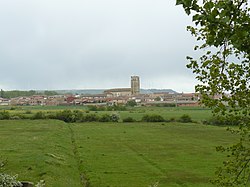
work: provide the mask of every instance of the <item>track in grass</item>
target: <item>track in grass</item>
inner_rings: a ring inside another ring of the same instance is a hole
[[[159,182],[159,187],[164,186],[172,187],[176,186],[195,187],[201,186],[206,187],[213,186],[208,182],[213,175],[216,166],[220,164],[223,158],[220,154],[215,152],[215,146],[220,145],[227,145],[233,142],[234,136],[225,131],[225,128],[200,125],[201,124],[155,123],[97,123],[67,124],[63,122],[54,120],[22,120],[16,121],[0,121],[0,155],[4,158],[8,158],[8,163],[5,168],[5,173],[15,174],[19,174],[19,179],[36,182],[42,179],[46,181],[47,186],[53,186],[64,187],[69,186],[80,187],[84,186],[99,187],[105,187],[109,186],[120,187],[142,187]]]
[[[78,146],[77,147],[76,142],[74,132],[72,129],[71,125],[68,125],[69,130],[71,135],[72,148],[74,156],[74,160],[75,159],[77,163],[77,167],[79,172],[80,179],[83,186],[84,187],[89,187],[90,185],[89,181],[85,174],[83,172],[82,173],[80,168],[81,162],[81,160],[79,155]]]

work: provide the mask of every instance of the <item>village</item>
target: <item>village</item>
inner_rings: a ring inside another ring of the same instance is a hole
[[[100,94],[92,95],[94,94],[86,95],[59,95],[51,96],[39,95],[35,95],[27,97],[20,97],[8,99],[4,98],[0,98],[0,106],[22,106],[26,105],[33,106],[41,105],[39,106],[49,106],[70,105],[111,105],[126,104],[128,101],[133,100],[139,105],[152,105],[163,104],[171,106],[199,106],[199,98],[197,94],[193,93],[164,93],[142,94],[134,96],[133,95],[127,96],[116,96],[109,94],[102,93],[104,94]]]
[[[48,96],[46,95],[37,95],[17,97],[8,99],[0,97],[0,106],[26,106],[24,105],[32,106],[48,106],[71,105],[125,105],[129,101],[133,100],[138,105],[146,106],[149,105],[158,105],[158,104],[166,106],[198,106],[200,99],[199,95],[194,93],[187,93],[165,92],[159,92],[155,93],[145,94],[140,93],[140,78],[137,76],[131,76],[131,88],[117,88],[105,90],[102,94],[68,94]]]

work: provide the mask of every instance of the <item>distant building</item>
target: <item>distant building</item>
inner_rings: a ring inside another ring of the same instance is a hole
[[[106,93],[107,97],[128,97],[126,96],[136,95],[140,94],[140,81],[139,76],[131,76],[131,87],[129,88],[117,88],[105,90],[104,93],[105,95]]]
[[[132,95],[136,95],[140,94],[140,81],[139,76],[131,76],[131,93]]]
[[[119,97],[130,96],[131,94],[131,89],[129,88],[117,88],[113,89],[105,90],[104,92],[107,96],[108,97]]]
[[[5,106],[9,105],[10,101],[9,99],[3,98],[0,97],[0,106]]]

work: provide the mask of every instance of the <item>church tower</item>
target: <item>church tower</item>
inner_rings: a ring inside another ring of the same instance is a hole
[[[131,91],[132,95],[136,95],[140,94],[140,81],[139,76],[131,76]]]

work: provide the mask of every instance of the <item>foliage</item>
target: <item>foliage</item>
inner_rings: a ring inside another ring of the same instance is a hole
[[[46,117],[44,113],[45,112],[40,111],[38,112],[36,112],[33,116],[32,118],[35,119],[46,119]]]
[[[161,107],[176,107],[176,104],[170,103],[158,103],[154,106]]]
[[[0,113],[0,120],[6,120],[10,119],[10,113],[7,111],[3,111],[1,112]]]
[[[130,107],[133,107],[137,105],[136,101],[134,100],[131,100],[127,101],[126,105]]]
[[[201,43],[194,48],[204,52],[198,60],[191,57],[186,57],[190,62],[187,67],[193,69],[200,84],[196,86],[196,91],[202,94],[202,102],[207,106],[213,109],[214,114],[230,119],[236,120],[240,130],[230,130],[234,133],[240,135],[240,141],[233,146],[227,148],[219,147],[219,151],[227,152],[228,156],[227,160],[222,164],[225,165],[217,170],[217,178],[212,182],[219,186],[244,186],[249,185],[250,169],[250,125],[249,120],[245,120],[250,114],[250,31],[250,10],[248,6],[248,0],[205,0],[201,1],[195,0],[176,0],[176,4],[183,6],[187,14],[192,14],[193,22],[197,25],[193,27],[189,26],[188,29],[197,39]],[[219,99],[214,99],[215,96]]]
[[[87,114],[87,115],[83,117],[81,121],[84,122],[94,122],[99,121],[99,117],[95,114]]]
[[[161,98],[159,96],[155,98],[154,101],[161,101]]]
[[[135,122],[136,120],[131,117],[127,117],[123,119],[123,122]]]
[[[27,110],[26,109],[25,114],[32,114],[31,110]]]
[[[114,113],[110,115],[111,119],[111,122],[118,122],[120,118],[121,117],[117,114]]]
[[[1,89],[0,93],[0,97],[5,98],[11,98],[20,97],[31,96],[40,94],[45,95],[49,95],[47,96],[54,95],[58,95],[58,93],[54,91],[48,91],[40,92],[32,90],[28,91],[13,90],[11,91],[5,91]]]
[[[211,119],[205,120],[204,119],[203,124],[208,125],[225,126],[238,126],[238,125],[243,119],[243,118],[239,118],[238,120],[238,117],[228,116],[226,116],[228,117],[215,115],[210,118]],[[249,117],[245,117],[245,119],[244,119],[245,123],[249,123],[250,119]]]
[[[56,119],[61,120],[68,123],[73,122],[75,122],[75,116],[71,110],[62,110],[64,111],[57,112],[56,115]]]
[[[102,122],[110,122],[111,120],[111,119],[110,115],[106,114],[104,114],[100,117],[99,121]]]
[[[95,105],[89,105],[88,107],[89,111],[98,111],[98,107]]]
[[[47,90],[46,91],[45,90],[43,94],[47,96],[52,96],[57,95],[59,94],[55,91],[51,91]]]
[[[184,114],[179,118],[179,122],[183,123],[187,123],[192,122],[192,120],[190,116],[186,114]]]
[[[102,122],[118,122],[119,118],[119,115],[115,114],[109,114],[111,115],[107,114],[103,114],[100,118],[99,121]]]
[[[142,121],[147,122],[163,122],[166,120],[160,115],[154,114],[148,115],[149,114],[145,115],[142,117]]]

